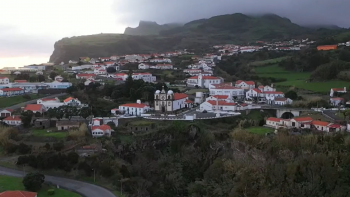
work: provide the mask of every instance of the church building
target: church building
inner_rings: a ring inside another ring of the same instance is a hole
[[[172,113],[176,111],[177,110],[184,108],[192,108],[193,102],[188,99],[188,95],[183,93],[174,93],[171,89],[167,92],[165,91],[163,86],[162,91],[158,90],[156,91],[154,96],[154,107],[156,112],[161,113]]]

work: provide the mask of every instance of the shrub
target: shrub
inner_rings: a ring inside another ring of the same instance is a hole
[[[27,94],[26,94],[22,96],[24,99],[29,100],[31,99],[31,96]]]
[[[48,195],[54,195],[55,194],[55,190],[53,189],[48,189],[47,192]]]

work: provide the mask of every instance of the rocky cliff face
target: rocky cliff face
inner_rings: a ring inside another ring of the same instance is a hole
[[[181,26],[181,24],[168,24],[160,25],[155,22],[147,21],[140,21],[138,27],[134,28],[128,27],[125,29],[124,34],[129,35],[136,35],[140,36],[149,35],[158,35],[160,31],[167,30],[177,27]]]

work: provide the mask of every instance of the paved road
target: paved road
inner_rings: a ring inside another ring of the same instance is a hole
[[[32,104],[37,102],[37,99],[33,100],[32,100],[24,102],[11,106],[4,108],[7,109],[16,109],[24,106],[28,104]],[[41,98],[51,98],[63,96],[67,94],[68,93],[62,93],[60,94],[55,94],[44,97]]]
[[[324,110],[323,113],[324,114],[330,118],[335,121],[342,121],[343,119],[336,115],[337,111],[329,110]]]
[[[64,178],[49,176],[45,175],[45,179],[46,181],[59,186],[78,193],[84,196],[85,197],[116,197],[115,195],[108,190],[104,188],[91,184],[79,181]],[[21,171],[0,167],[0,174],[5,175],[16,177],[23,177],[24,173]]]

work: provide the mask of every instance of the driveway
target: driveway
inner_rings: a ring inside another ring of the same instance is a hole
[[[14,109],[12,110],[23,107],[28,104],[36,104],[38,99],[40,98],[37,99],[24,102],[11,106],[4,108],[7,109]],[[67,94],[68,93],[60,93],[62,94],[57,94],[51,95],[44,97],[41,98],[51,98],[63,96]]]
[[[80,194],[84,197],[116,197],[115,195],[108,190],[104,188],[91,184],[79,181],[64,178],[58,177],[49,176],[45,175],[45,180],[50,183],[57,185],[61,188],[63,188],[76,192]],[[23,177],[24,173],[21,171],[0,167],[0,174],[5,175],[16,177]]]

